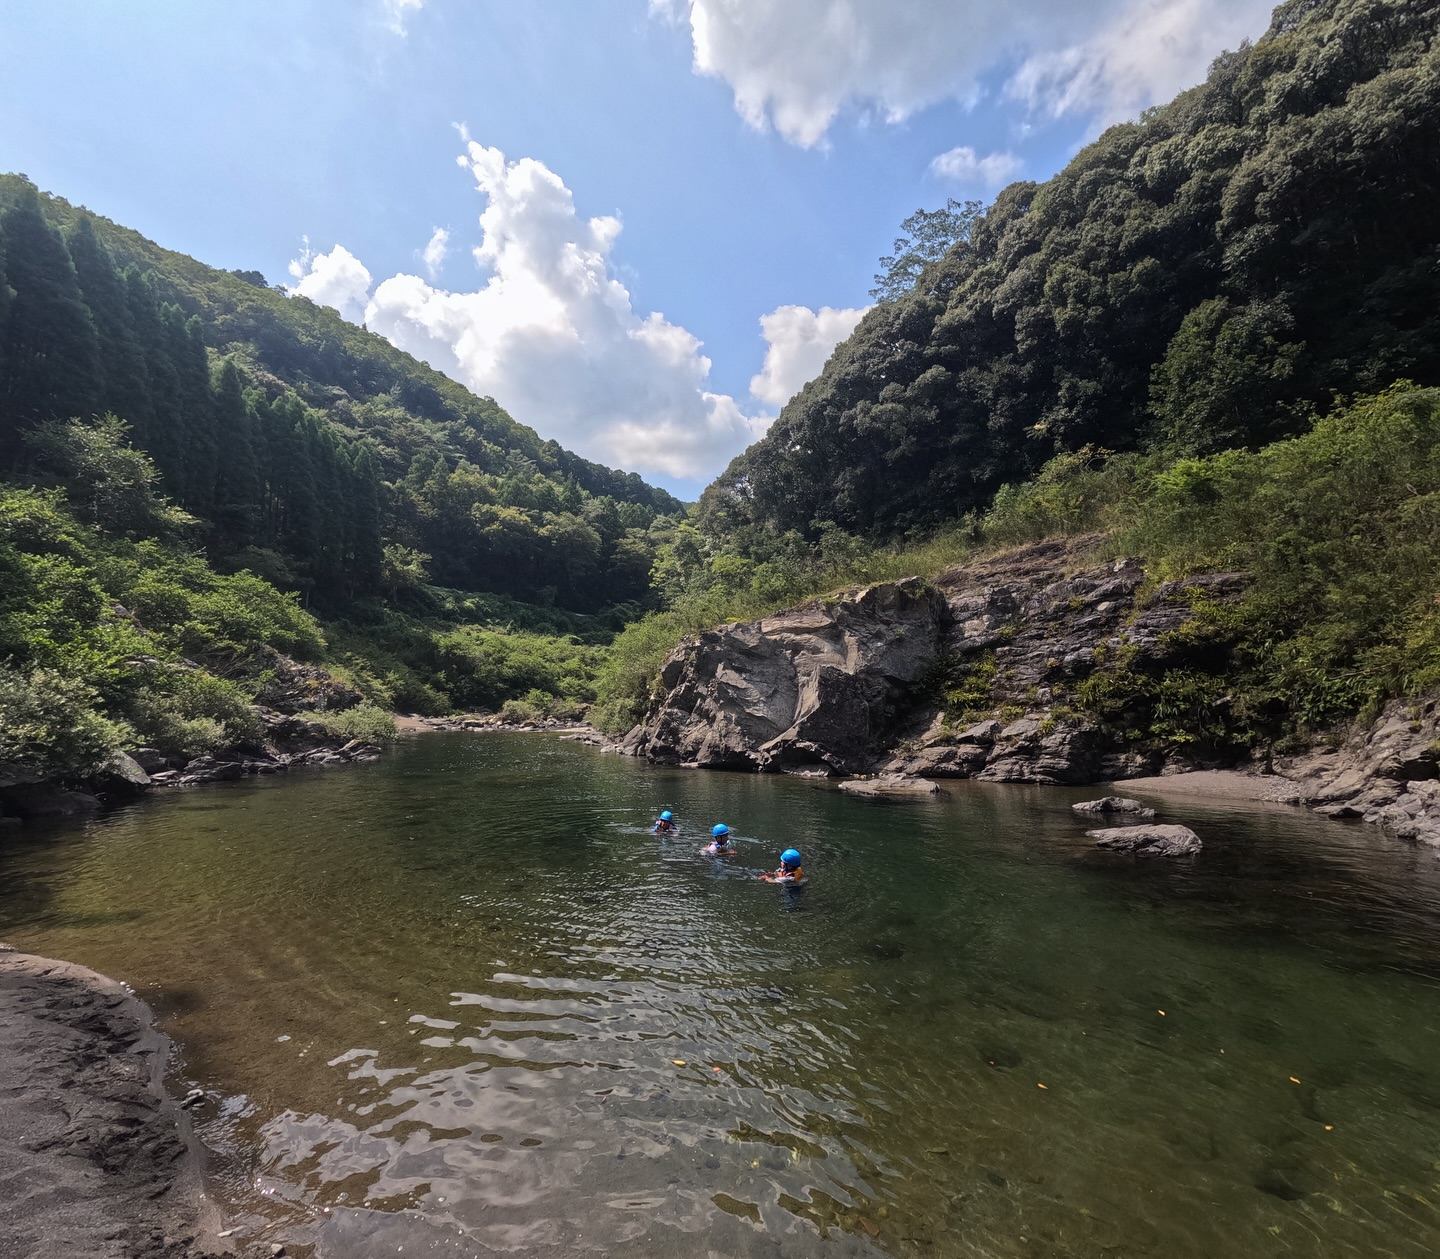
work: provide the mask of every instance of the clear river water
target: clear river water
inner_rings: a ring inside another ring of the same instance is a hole
[[[1434,1256],[1440,1245],[1440,860],[1373,830],[1278,807],[1167,806],[1206,841],[1197,859],[1145,861],[1096,851],[1068,807],[1090,791],[959,783],[937,799],[855,800],[817,781],[659,769],[548,735],[426,735],[410,738],[377,763],[150,799],[73,831],[7,837],[0,846],[0,938],[31,951],[77,961],[132,984],[180,1046],[173,1087],[209,1090],[196,1125],[212,1150],[212,1189],[243,1230],[317,1256],[454,1255],[1143,1257]],[[809,886],[785,890],[756,880],[790,843],[804,850]],[[730,860],[701,858],[702,833],[722,819],[741,837]],[[676,809],[683,834],[663,841],[646,830],[659,808]]]

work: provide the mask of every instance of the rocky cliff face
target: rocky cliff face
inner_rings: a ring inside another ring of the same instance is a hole
[[[922,779],[969,777],[993,781],[1081,784],[1228,765],[1235,758],[1171,750],[1126,722],[1098,718],[1085,683],[1163,677],[1177,669],[1202,675],[1227,663],[1185,630],[1197,602],[1223,603],[1244,593],[1244,575],[1219,572],[1148,588],[1141,565],[1132,559],[1099,561],[1094,538],[1037,544],[955,568],[931,585],[914,579],[811,602],[757,622],[727,626],[681,643],[662,668],[660,696],[620,749],[658,762],[698,767],[833,775],[882,774],[889,787]],[[1265,798],[1307,805],[1328,816],[1362,818],[1400,835],[1440,844],[1440,699],[1421,704],[1393,703],[1376,722],[1337,745],[1267,764]]]
[[[1401,838],[1421,840],[1440,847],[1440,699],[1431,698],[1418,702],[1392,701],[1370,727],[1354,730],[1341,746],[1274,761],[1273,769],[1286,786],[1273,797],[1311,806],[1317,813],[1334,818],[1353,818],[1380,825]]]
[[[896,722],[910,713],[913,691],[936,662],[949,616],[946,602],[939,592],[914,579],[860,591],[834,600],[816,600],[759,622],[726,626],[682,643],[666,662],[660,678],[666,694],[629,742],[656,762],[719,768],[846,773],[863,772],[893,736]]]
[[[758,622],[728,626],[682,643],[662,667],[660,698],[625,747],[659,762],[707,767],[849,774],[877,771],[932,777],[976,777],[1000,781],[1089,782],[1155,771],[1162,758],[1133,750],[1063,702],[1075,685],[1123,647],[1131,666],[1177,654],[1171,633],[1189,618],[1193,583],[1174,584],[1137,606],[1143,571],[1133,560],[1094,563],[1094,539],[1043,543],[955,569],[932,586],[913,579],[813,602]],[[1243,588],[1238,577],[1199,578],[1217,598]]]

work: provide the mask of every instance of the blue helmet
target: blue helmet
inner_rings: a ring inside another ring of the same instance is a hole
[[[715,825],[712,829],[712,836],[718,839],[729,834],[729,829],[727,825],[721,823]]]
[[[661,821],[669,821],[673,820],[673,813],[669,810],[663,810],[659,816]]]
[[[788,867],[797,866],[801,863],[801,855],[798,850],[791,848],[784,851],[781,855],[781,862]]]

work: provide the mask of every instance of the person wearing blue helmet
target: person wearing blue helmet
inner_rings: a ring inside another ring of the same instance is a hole
[[[734,851],[728,826],[722,822],[712,828],[712,842],[701,850],[703,855],[718,856],[731,855]]]
[[[760,877],[766,881],[797,886],[806,882],[800,852],[792,847],[781,853],[781,866],[775,870],[763,873]]]
[[[652,828],[654,833],[667,835],[676,833],[677,829],[672,810],[662,810]]]

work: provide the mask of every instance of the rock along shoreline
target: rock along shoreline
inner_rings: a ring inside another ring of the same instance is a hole
[[[151,1010],[123,985],[78,965],[25,954],[0,945],[0,1254],[9,1259],[187,1259],[234,1252],[220,1237],[221,1215],[202,1190],[204,1152],[183,1109],[163,1088],[172,1042],[154,1028]]]
[[[1376,823],[1398,838],[1440,845],[1440,696],[1391,703],[1371,722],[1299,755],[1242,759],[1169,748],[1096,719],[1080,700],[1084,686],[1116,678],[1117,665],[1157,677],[1176,669],[1203,672],[1217,668],[1204,641],[1186,633],[1198,604],[1224,605],[1241,597],[1250,583],[1243,573],[1208,573],[1153,585],[1136,558],[1102,559],[1097,536],[1040,542],[957,566],[930,583],[913,577],[816,599],[756,621],[724,625],[682,641],[661,666],[655,697],[643,720],[611,747],[661,765],[844,778],[852,795],[924,793],[926,781],[952,779],[1070,785],[1144,782],[1151,794],[1170,794],[1169,779],[1224,772],[1226,780],[1190,778],[1191,793],[1305,806],[1324,816]]]

